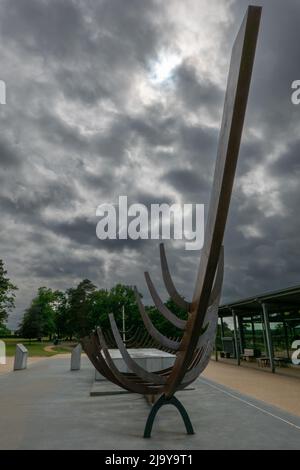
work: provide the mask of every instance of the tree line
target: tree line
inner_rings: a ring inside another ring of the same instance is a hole
[[[17,287],[10,280],[7,275],[7,272],[5,268],[2,260],[0,258],[0,336],[4,336],[9,334],[10,332],[6,326],[7,319],[10,311],[14,308],[15,304],[15,298]]]
[[[145,328],[138,310],[134,292],[132,286],[118,284],[110,289],[98,289],[89,279],[83,279],[76,287],[70,288],[65,291],[55,290],[44,286],[39,288],[36,295],[24,313],[16,333],[18,336],[29,339],[41,339],[47,337],[51,340],[54,337],[61,339],[78,339],[91,333],[98,325],[104,330],[110,329],[109,313],[114,313],[118,327],[122,332],[122,311],[124,307],[126,323],[125,330],[135,331],[140,328]],[[11,334],[5,325],[10,311],[14,308],[17,288],[9,279],[2,260],[0,260],[0,336],[5,336]],[[162,333],[170,337],[178,337],[183,333],[168,322],[158,311],[155,307],[146,305],[145,309],[155,327]],[[172,300],[168,299],[165,303],[166,307],[182,319],[186,319],[186,312],[175,304]],[[224,322],[225,335],[231,335],[231,330]],[[218,326],[217,342],[221,336],[220,326]]]
[[[109,313],[114,313],[118,327],[122,331],[122,311],[124,307],[126,323],[126,329],[134,330],[145,327],[139,312],[132,286],[118,284],[110,289],[97,288],[89,279],[84,279],[75,287],[70,288],[65,291],[55,290],[44,286],[39,288],[37,293],[24,313],[16,333],[20,337],[31,339],[41,339],[45,337],[67,339],[79,338],[89,334],[99,325],[105,330],[110,328]],[[4,335],[9,333],[5,325],[9,313],[15,305],[15,297],[17,288],[8,277],[2,261],[0,259],[0,335]],[[155,326],[164,334],[172,337],[178,336],[182,333],[161,316],[154,306],[145,306],[146,310]],[[166,302],[166,306],[181,318],[186,318],[186,313],[170,299]]]
[[[134,330],[145,327],[139,313],[133,288],[122,284],[118,284],[110,289],[98,289],[89,279],[84,279],[74,288],[68,289],[64,292],[44,287],[40,287],[36,296],[29,307],[25,312],[17,333],[24,338],[41,338],[47,336],[51,339],[54,335],[59,338],[69,339],[78,338],[88,335],[99,325],[104,330],[110,329],[109,313],[114,313],[117,325],[122,331],[122,311],[124,307],[126,323],[126,329]],[[161,332],[170,336],[177,336],[181,333],[160,315],[156,308],[152,306],[146,306],[146,310],[154,324]],[[166,305],[184,319],[186,313],[179,308],[169,299]]]

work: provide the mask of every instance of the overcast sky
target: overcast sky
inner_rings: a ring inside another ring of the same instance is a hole
[[[17,307],[10,317],[9,325],[14,328],[39,286],[66,289],[87,277],[100,287],[110,287],[118,282],[133,284],[148,298],[142,271],[150,270],[158,288],[161,284],[158,241],[120,241],[102,242],[96,238],[96,207],[103,202],[117,202],[118,195],[128,195],[130,202],[208,203],[224,97],[231,48],[247,5],[244,0],[143,0],[1,0],[0,7],[1,78],[7,84],[7,105],[0,105],[1,126],[0,143],[1,256],[12,280],[18,286]],[[241,297],[300,283],[300,199],[299,176],[300,172],[299,107],[291,104],[291,82],[299,78],[300,1],[267,0],[253,3],[263,5],[263,15],[235,184],[225,238],[225,273],[223,301],[234,300]],[[167,241],[166,247],[172,272],[179,290],[189,299],[192,294],[199,254]],[[164,288],[158,289],[166,299]]]

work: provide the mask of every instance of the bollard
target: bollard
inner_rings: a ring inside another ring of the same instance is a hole
[[[16,349],[14,363],[14,370],[19,370],[26,369],[27,367],[27,363],[28,351],[26,347],[23,344],[19,343],[16,345]]]
[[[6,363],[6,346],[4,341],[0,340],[0,364],[5,365]]]
[[[81,362],[81,356],[82,348],[81,344],[79,344],[72,350],[71,357],[71,371],[78,370],[80,370]]]

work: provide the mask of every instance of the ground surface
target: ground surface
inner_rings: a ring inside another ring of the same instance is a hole
[[[141,438],[149,408],[143,397],[134,394],[108,397],[90,397],[89,394],[94,376],[94,371],[86,357],[82,359],[82,370],[70,373],[70,357],[54,356],[30,365],[27,370],[7,373],[0,376],[0,449],[248,449],[296,449],[300,447],[300,418],[227,388],[208,379],[209,368],[206,376],[196,381],[194,390],[178,393],[178,397],[186,407],[190,415],[196,432],[195,436],[188,436],[184,433],[183,424],[175,409],[171,406],[161,409],[153,429],[153,436],[149,441]]]
[[[54,355],[60,353],[70,352],[72,346],[74,346],[74,341],[73,343],[67,342],[54,346],[52,342],[46,341],[40,342],[36,340],[31,340],[20,338],[3,338],[2,341],[4,341],[6,345],[6,356],[11,357],[15,355],[16,343],[22,343],[27,349],[30,357],[49,357]]]
[[[206,369],[203,373],[203,378],[208,378],[226,386],[278,407],[293,414],[300,416],[300,378],[291,376],[281,375],[280,370],[275,375],[265,370],[259,370],[246,367],[238,367],[233,364],[225,364],[221,362],[216,362],[212,360]]]
[[[7,357],[6,360],[6,364],[0,364],[0,375],[5,373],[13,371],[14,361],[14,357]],[[28,360],[28,364],[29,366],[34,363],[38,361],[45,360],[45,357],[41,357],[35,356],[37,357],[29,357]]]

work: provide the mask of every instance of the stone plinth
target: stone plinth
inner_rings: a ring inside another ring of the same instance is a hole
[[[176,356],[172,354],[156,349],[152,348],[145,348],[137,349],[131,348],[133,349],[127,349],[132,358],[142,367],[148,371],[152,372],[170,367],[172,367]],[[124,361],[119,350],[117,349],[110,349],[109,351],[114,362],[116,366],[120,372],[131,372]],[[106,380],[96,369],[95,374],[95,380],[97,381]]]
[[[74,348],[73,349],[71,355],[71,371],[80,370],[81,362],[81,356],[82,348],[81,344],[79,344]]]
[[[6,346],[4,341],[0,340],[0,364],[5,365],[6,363]]]
[[[22,344],[18,343],[16,346],[16,349],[14,363],[14,370],[19,370],[26,369],[27,367],[27,363],[28,351],[26,347]]]

